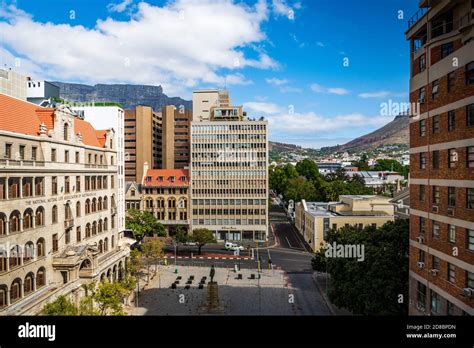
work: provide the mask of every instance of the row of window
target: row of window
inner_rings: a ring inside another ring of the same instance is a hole
[[[9,289],[7,285],[3,284],[0,285],[0,309],[8,305],[16,302],[22,298],[39,289],[46,285],[46,271],[44,267],[42,267],[36,272],[36,276],[31,272],[26,275],[23,283],[20,278],[16,278],[11,284]]]
[[[434,290],[430,289],[429,308],[429,313],[437,315],[456,315],[456,306],[451,302],[442,298],[439,294],[437,294]],[[426,312],[427,296],[427,286],[420,282],[417,282],[416,297],[417,305],[417,309]],[[458,313],[462,313],[464,316],[468,314],[464,311],[458,310]],[[442,310],[443,306],[446,309]]]
[[[188,189],[186,188],[144,188],[143,191],[146,194],[168,194],[172,195],[177,194],[187,194]],[[131,197],[135,196],[134,190],[131,191]]]
[[[262,149],[266,148],[266,142],[252,143],[213,143],[193,143],[192,146],[193,151],[202,150],[224,150],[228,151],[235,150],[239,150]]]
[[[264,209],[193,209],[193,214],[196,215],[266,215],[266,210]]]
[[[447,128],[449,132],[450,132],[456,129],[456,115],[455,110],[450,110],[447,114]],[[469,127],[474,125],[474,104],[470,104],[466,106],[466,125]],[[431,117],[431,130],[432,134],[439,134],[441,130],[440,123],[440,115],[436,115]],[[427,119],[423,119],[419,121],[419,135],[422,137],[426,136],[427,132]]]
[[[453,169],[459,167],[459,154],[457,148],[447,149],[448,153],[447,160],[448,167]],[[474,146],[466,147],[466,153],[465,168],[474,168]],[[440,169],[440,150],[433,150],[432,153],[432,169]],[[428,152],[420,152],[419,155],[419,169],[426,169],[428,164]]]
[[[145,207],[147,208],[151,208],[155,207],[160,208],[165,208],[166,205],[169,208],[187,208],[187,199],[183,198],[182,198],[178,200],[174,197],[170,197],[167,201],[167,204],[165,204],[165,199],[163,198],[158,198],[156,201],[156,205],[155,203],[153,199],[154,198],[146,198],[145,201]]]
[[[232,189],[226,188],[228,189],[193,189],[193,195],[266,195],[267,193],[266,189]]]
[[[246,167],[252,168],[259,167],[266,167],[267,163],[266,161],[250,161],[222,162],[218,161],[200,162],[194,162],[193,160],[192,164],[193,168],[206,167],[221,167],[225,168]]]
[[[456,194],[457,190],[461,190],[465,188],[447,187],[447,200],[446,202],[448,207],[456,207]],[[468,209],[474,209],[474,188],[466,188],[466,201],[465,207]],[[432,197],[431,202],[436,205],[440,204],[440,190],[441,190],[440,186],[432,185],[431,188],[431,193]],[[423,202],[426,201],[426,197],[427,193],[426,185],[419,185],[419,200]]]
[[[0,272],[5,272],[16,268],[36,259],[42,258],[46,255],[45,244],[44,238],[39,238],[35,244],[31,241],[27,242],[22,248],[20,245],[14,245],[8,250],[3,247],[0,248]]]
[[[76,242],[79,243],[83,239],[85,240],[107,231],[109,227],[108,222],[108,217],[91,223],[87,223],[85,227],[85,233],[83,237],[82,232],[81,226],[76,226]],[[59,251],[59,236],[57,233],[52,235],[52,252],[55,253]],[[98,249],[100,253],[108,251],[108,237],[106,237],[103,242],[101,239],[98,243]],[[66,229],[64,233],[64,242],[66,246],[72,242],[72,229]],[[113,216],[111,219],[111,228],[114,229],[115,227],[115,220]],[[113,235],[111,238],[111,247],[114,248],[115,246],[115,239]]]
[[[193,224],[194,226],[199,225],[225,225],[229,226],[229,225],[233,226],[240,225],[266,225],[266,220],[264,219],[193,219]]]
[[[254,177],[258,176],[260,177],[264,177],[268,174],[266,170],[206,170],[202,171],[198,170],[193,170],[193,176],[196,177],[231,177],[229,178],[236,177]]]
[[[233,131],[256,130],[265,130],[267,125],[259,124],[246,124],[224,125],[204,125],[194,124],[192,127],[193,132],[226,132]]]
[[[474,229],[465,229],[465,248],[470,251],[474,251]],[[457,241],[456,231],[461,228],[451,224],[447,224],[447,242],[454,245]],[[441,223],[433,220],[431,222],[431,238],[435,240],[440,240],[441,227]],[[427,227],[427,219],[423,217],[419,217],[419,233],[425,236]]]
[[[262,205],[266,206],[267,204],[267,200],[265,199],[193,199],[192,202],[194,206],[201,205],[207,205],[205,206],[214,205],[220,206],[225,205],[238,205],[236,206],[245,205]]]
[[[262,158],[266,158],[266,152],[235,152],[227,151],[222,153],[210,152],[197,152],[199,153],[194,152],[192,155],[192,160],[213,160],[217,159],[222,160],[238,160],[242,161],[249,160],[253,160]]]

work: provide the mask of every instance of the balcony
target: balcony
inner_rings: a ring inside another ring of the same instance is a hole
[[[0,166],[9,167],[44,167],[46,162],[42,161],[30,160],[16,160],[10,159],[4,158],[6,159],[0,159]]]
[[[113,215],[117,214],[117,208],[115,207],[111,207],[111,215]]]
[[[74,225],[74,219],[70,218],[69,219],[65,219],[64,222],[64,228],[67,229],[72,228]]]
[[[428,9],[425,7],[421,7],[408,21],[408,29],[409,29],[415,24],[427,13]]]

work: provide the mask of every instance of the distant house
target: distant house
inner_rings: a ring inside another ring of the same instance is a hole
[[[404,177],[397,172],[383,171],[357,171],[359,172],[346,171],[347,175],[352,178],[355,175],[361,176],[364,181],[366,186],[369,187],[376,188],[381,187],[386,184],[397,184],[397,181],[403,181]]]
[[[393,198],[389,201],[394,205],[395,213],[395,218],[402,219],[409,219],[410,205],[410,196],[409,187],[406,187],[400,191],[395,193]]]

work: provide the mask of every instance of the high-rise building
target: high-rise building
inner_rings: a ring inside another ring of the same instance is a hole
[[[224,106],[216,105],[219,93],[195,91],[193,95],[193,122],[191,122],[191,158],[190,167],[191,185],[192,229],[205,228],[212,230],[217,240],[254,241],[266,241],[268,229],[268,156],[267,122],[245,120],[241,107]],[[202,106],[207,99],[209,103],[209,114],[202,117],[208,111]],[[214,100],[209,96],[218,96]]]
[[[410,21],[406,36],[410,43],[411,76],[410,81],[410,100],[412,107],[410,121],[410,267],[409,278],[410,288],[409,313],[416,315],[451,315],[474,314],[474,79],[473,2],[469,0],[452,1],[446,0],[421,0],[419,10]]]
[[[28,77],[27,80],[27,101],[35,104],[40,105],[51,98],[60,98],[60,91],[59,87],[47,81],[41,80],[36,81]]]
[[[125,122],[124,126],[125,148],[125,180],[128,182],[135,182],[140,183],[143,177],[143,166],[145,162],[152,168],[162,168],[162,114],[153,111],[151,107],[143,106],[137,106],[135,109],[125,110]]]
[[[118,227],[117,146],[116,135],[113,129],[97,130],[88,122],[81,120],[67,105],[61,105],[56,108],[43,108],[31,103],[0,94],[0,291],[0,315],[38,314],[46,303],[62,295],[67,295],[77,304],[83,294],[82,284],[105,279],[112,281],[119,279],[124,275],[125,261],[129,253],[129,246],[125,237]]]
[[[189,166],[189,155],[190,151],[189,144],[189,130],[190,122],[192,118],[192,114],[191,110],[187,110],[170,105],[162,108],[162,145],[161,143],[162,154],[161,169],[182,169]]]
[[[10,69],[0,69],[0,93],[14,97],[23,100],[27,100],[27,77],[20,74]]]

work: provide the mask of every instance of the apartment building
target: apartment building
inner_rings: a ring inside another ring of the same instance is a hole
[[[417,106],[410,117],[410,287],[409,313],[413,315],[453,315],[474,314],[474,76],[473,1],[424,0],[419,2],[420,9],[409,21],[406,37],[410,42],[410,103]]]
[[[214,108],[220,107],[225,109],[231,107],[231,101],[229,92],[226,90],[208,89],[210,90],[200,90],[194,91],[192,99],[193,103],[193,112],[192,121],[207,121],[211,120]]]
[[[0,69],[0,93],[14,97],[23,100],[27,100],[27,77],[20,74],[10,69]]]
[[[73,111],[65,105],[54,108],[44,108],[0,93],[0,315],[38,314],[46,303],[66,294],[75,302],[83,296],[81,284],[108,279],[112,281],[122,278],[130,246],[117,227],[117,146],[114,129],[95,130],[89,122],[78,119]]]
[[[143,166],[145,162],[152,168],[162,168],[162,114],[158,112],[154,112],[151,107],[143,106],[137,106],[135,109],[125,110],[124,134],[125,168],[125,178],[126,182],[135,182],[140,183],[143,176]]]
[[[268,123],[264,121],[254,121],[242,120],[238,117],[233,121],[199,121],[191,123],[191,163],[190,167],[191,183],[192,215],[192,229],[201,228],[207,228],[213,231],[217,240],[251,241],[266,241],[268,228],[268,146],[267,131]]]
[[[325,245],[328,232],[332,229],[336,230],[345,226],[356,226],[363,228],[370,225],[379,227],[389,221],[394,221],[394,208],[390,201],[390,198],[373,195],[341,195],[338,202],[307,202],[303,200],[297,203],[295,209],[295,226],[313,251],[317,251]]]
[[[189,140],[190,136],[189,131],[190,123],[192,119],[192,111],[181,108],[177,108],[172,105],[162,107],[162,162],[161,169],[180,169],[187,168],[189,164],[190,145]]]

